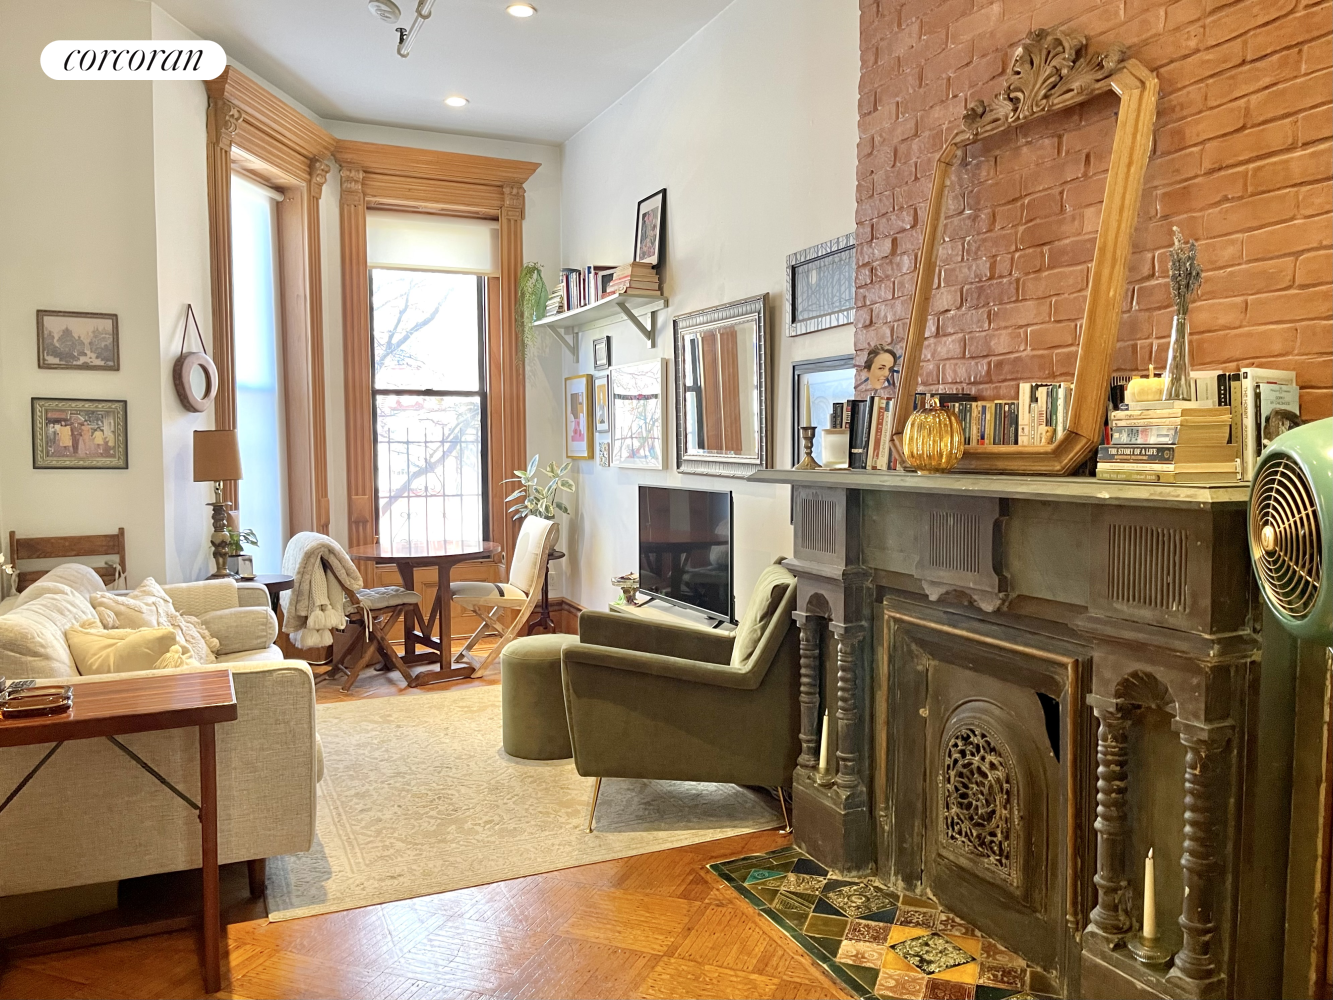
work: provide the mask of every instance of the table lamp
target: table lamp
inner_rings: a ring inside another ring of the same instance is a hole
[[[229,542],[226,509],[222,494],[223,482],[242,480],[242,470],[238,436],[236,430],[195,430],[193,438],[193,481],[198,482],[212,482],[214,486],[214,500],[208,505],[212,507],[212,529],[211,542],[216,569],[209,579],[231,577],[227,565]]]

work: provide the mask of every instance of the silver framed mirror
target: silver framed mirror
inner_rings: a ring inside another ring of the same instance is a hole
[[[680,472],[741,477],[769,466],[767,296],[765,294],[680,316],[674,319],[676,428],[676,467]]]

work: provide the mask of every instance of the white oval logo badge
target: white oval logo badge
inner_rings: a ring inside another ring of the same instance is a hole
[[[43,50],[40,63],[47,76],[57,80],[211,80],[220,75],[226,66],[226,56],[221,46],[212,41],[140,40],[60,40],[49,43]]]

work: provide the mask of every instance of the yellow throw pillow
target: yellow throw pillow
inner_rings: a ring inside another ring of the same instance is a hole
[[[124,673],[158,669],[158,663],[176,648],[179,657],[178,639],[172,628],[119,629],[104,630],[91,620],[81,625],[67,629],[65,635],[76,666],[81,675]]]

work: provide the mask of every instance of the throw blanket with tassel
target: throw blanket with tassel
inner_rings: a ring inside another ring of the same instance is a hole
[[[305,649],[327,646],[333,642],[332,630],[345,628],[344,597],[340,583],[355,592],[363,587],[362,577],[342,547],[333,538],[314,532],[300,532],[289,541],[282,560],[282,572],[294,576],[293,588],[280,596],[284,614],[283,630],[291,635],[294,646]]]

